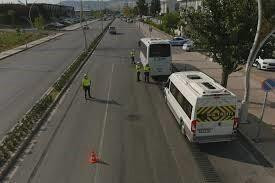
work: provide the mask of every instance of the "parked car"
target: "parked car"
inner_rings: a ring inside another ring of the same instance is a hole
[[[187,41],[186,38],[182,37],[174,37],[173,39],[169,41],[172,46],[183,46],[183,44]]]
[[[193,48],[193,42],[190,40],[189,40],[183,44],[182,49],[186,51],[191,51]]]
[[[65,26],[65,25],[58,22],[56,22],[48,24],[43,28],[52,30],[64,28]]]
[[[275,60],[274,56],[273,58],[264,59],[260,57],[253,63],[253,67],[254,65],[257,69],[262,70],[260,69],[265,70],[275,70]]]
[[[112,34],[116,34],[116,28],[111,26],[109,28],[109,33]]]

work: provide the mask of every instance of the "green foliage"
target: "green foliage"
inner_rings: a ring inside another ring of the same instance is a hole
[[[26,42],[30,42],[41,38],[48,35],[49,34],[41,33],[20,33],[20,34],[16,32],[0,32],[0,52],[3,51],[19,46],[25,44]]]
[[[160,13],[161,9],[160,0],[152,0],[151,3],[150,10],[150,14],[153,16],[159,15],[157,14]]]
[[[257,57],[259,56],[263,58],[270,58],[274,57],[273,55],[273,51],[275,51],[275,39],[274,37],[270,37],[263,46],[259,52]]]
[[[98,10],[91,10],[91,16],[96,17],[94,18],[99,18],[103,16],[103,12],[102,12]]]
[[[257,8],[256,1],[246,0],[203,0],[203,7],[196,11],[193,9],[188,10],[186,18],[189,28],[187,33],[195,42],[198,45],[212,55],[214,61],[220,64],[223,70],[221,84],[226,87],[227,85],[228,76],[233,72],[239,70],[239,65],[245,63],[247,58],[255,36],[257,20]]]
[[[169,13],[165,14],[162,18],[162,22],[163,30],[165,30],[165,32],[171,33],[173,34],[175,29],[177,28],[180,21],[180,17],[179,13],[175,12],[176,13]]]
[[[45,29],[44,28],[45,22],[45,18],[44,20],[43,16],[39,15],[41,16],[35,18],[34,22],[34,26],[39,30]]]
[[[148,15],[148,5],[145,0],[139,0],[136,2],[138,10],[138,14],[141,16],[146,15]]]

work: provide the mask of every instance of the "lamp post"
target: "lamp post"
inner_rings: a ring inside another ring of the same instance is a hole
[[[86,52],[88,47],[87,42],[87,38],[85,29],[84,29],[82,21],[83,21],[83,4],[82,0],[80,0],[80,7],[81,5],[80,14],[80,24],[83,32],[84,42],[85,48],[85,50]]]

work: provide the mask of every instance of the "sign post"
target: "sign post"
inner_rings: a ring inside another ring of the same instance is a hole
[[[256,136],[254,140],[256,142],[260,142],[260,138],[259,140],[262,125],[261,125],[263,118],[266,104],[267,96],[268,98],[268,93],[275,88],[275,79],[265,79],[267,80],[263,81],[262,85],[262,89],[265,91],[265,95],[264,99],[261,113],[260,117],[260,121],[258,123],[258,128]]]

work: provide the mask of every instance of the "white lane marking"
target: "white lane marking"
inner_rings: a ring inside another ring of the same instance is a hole
[[[109,104],[110,94],[112,83],[113,74],[114,68],[114,64],[112,64],[111,79],[110,77],[109,86],[107,97],[107,102],[105,110],[104,118],[103,123],[101,134],[99,147],[98,154],[100,158],[102,152],[103,146],[104,141],[105,131],[107,120]],[[94,183],[98,182],[97,181],[98,173],[99,173],[98,166],[96,166],[94,179]]]

